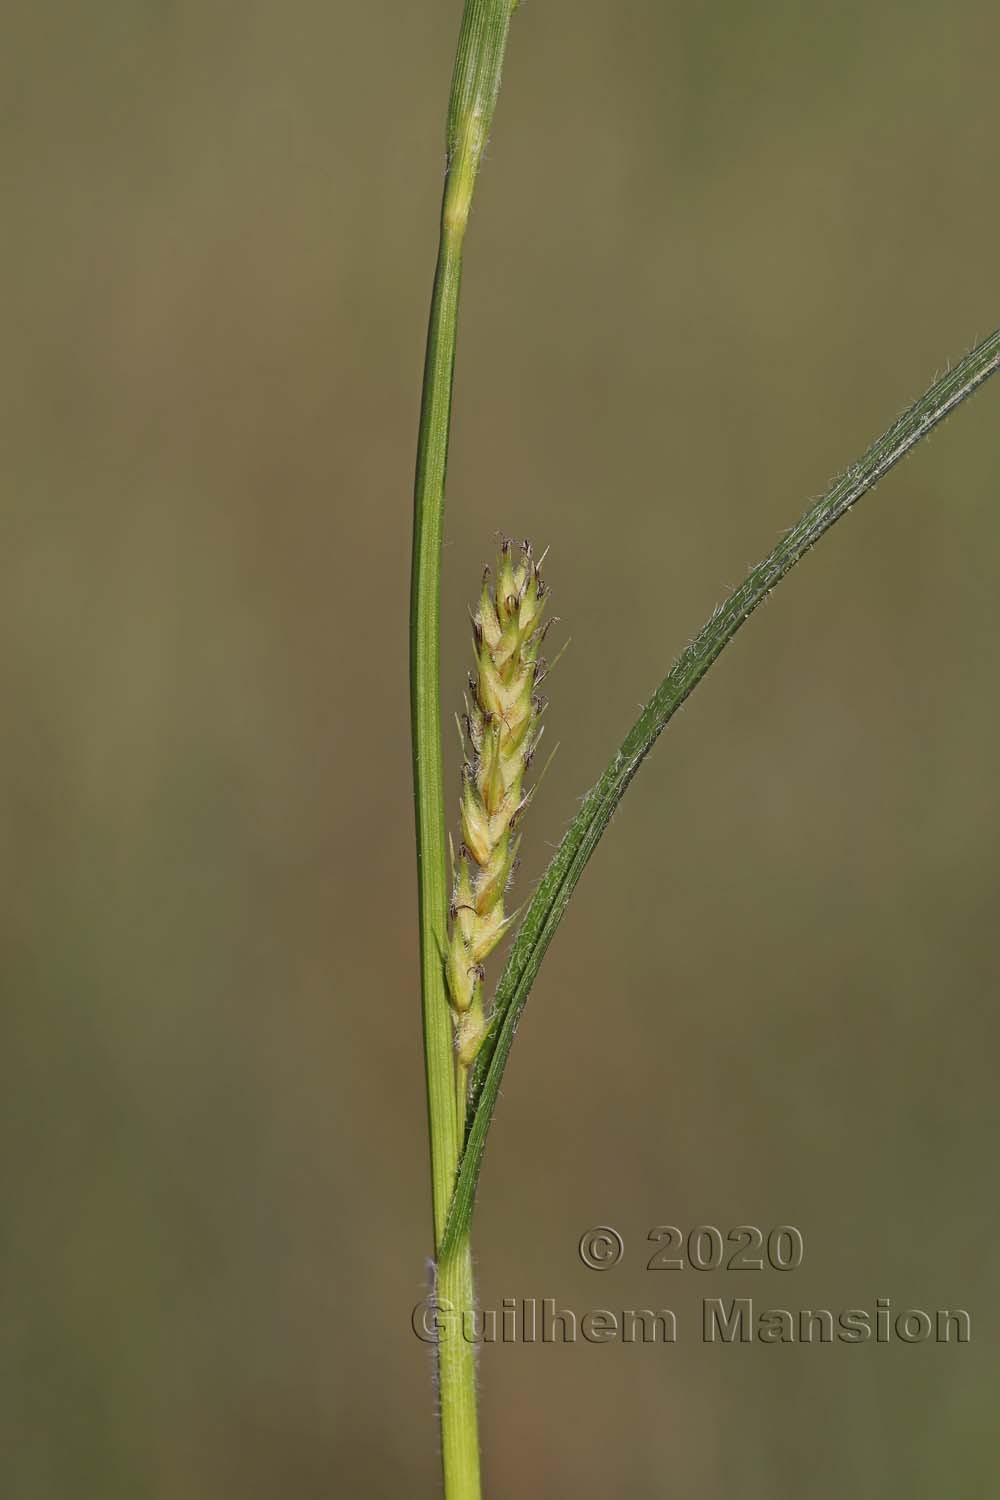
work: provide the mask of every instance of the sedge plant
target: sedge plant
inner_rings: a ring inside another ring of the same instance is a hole
[[[994,332],[936,381],[807,511],[716,611],[675,661],[583,802],[525,908],[489,1008],[484,963],[516,921],[506,909],[506,892],[517,856],[518,824],[530,797],[524,778],[541,731],[540,656],[546,586],[530,547],[503,540],[495,573],[486,573],[473,617],[475,660],[462,724],[465,746],[456,849],[446,833],[439,668],[441,547],[462,257],[474,189],[496,105],[510,21],[518,0],[465,0],[447,114],[445,183],[425,361],[416,469],[411,587],[411,708],[418,877],[422,1004],[430,1148],[436,1295],[459,1327],[475,1304],[469,1231],[485,1145],[518,1022],[545,953],[593,850],[637,770],[670,719],[761,601],[833,524],[942,420],[1000,368],[1000,331]],[[442,1338],[437,1347],[441,1449],[445,1500],[477,1500],[481,1493],[475,1360],[470,1339]]]

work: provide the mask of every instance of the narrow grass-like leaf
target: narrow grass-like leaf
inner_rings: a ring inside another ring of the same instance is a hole
[[[585,800],[559,846],[526,911],[498,987],[494,1008],[496,1019],[477,1061],[470,1095],[465,1144],[441,1250],[444,1259],[469,1226],[487,1136],[516,1028],[543,956],[563,916],[575,887],[626,788],[667,723],[760,602],[835,522],[959,404],[1000,368],[1000,334],[997,330],[940,379],[816,502],[722,605],[682,653],[628,733],[614,759]]]
[[[439,243],[426,345],[414,490],[410,634],[411,713],[421,965],[421,986],[435,1246],[443,1235],[462,1139],[462,1123],[457,1102],[453,1029],[442,959],[447,938],[448,894],[440,708],[440,612],[443,518],[464,241],[478,172],[498,95],[511,11],[511,0],[465,0],[449,99],[446,145],[447,165],[442,199]],[[478,1500],[481,1494],[474,1350],[467,1339],[438,1340],[437,1381],[444,1491],[449,1500]],[[466,1239],[439,1269],[435,1294],[462,1317],[474,1305],[471,1252]]]

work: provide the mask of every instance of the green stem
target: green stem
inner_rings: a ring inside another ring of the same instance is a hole
[[[446,1500],[477,1500],[481,1493],[480,1480],[475,1352],[471,1329],[466,1328],[466,1314],[474,1308],[474,1290],[470,1241],[467,1232],[457,1244],[455,1249],[440,1261],[437,1278],[437,1302],[442,1330],[437,1348],[442,1462]]]
[[[418,868],[424,1037],[430,1138],[435,1247],[440,1239],[458,1152],[453,1069],[453,1030],[441,959],[446,949],[448,897],[439,685],[440,599],[440,559],[449,423],[461,264],[461,237],[443,230],[434,287],[425,369],[415,492],[411,610],[411,703]]]
[[[447,170],[425,362],[415,482],[411,594],[411,714],[417,849],[422,991],[435,1250],[440,1251],[460,1150],[452,1021],[445,986],[443,964],[447,932],[448,878],[446,854],[440,706],[440,580],[444,501],[463,244],[477,172],[497,99],[512,0],[466,0],[452,81],[447,128]],[[473,1348],[461,1334],[439,1345],[440,1412],[446,1500],[477,1500],[480,1490]],[[438,1267],[438,1294],[451,1302],[459,1321],[473,1303],[471,1255],[466,1234]]]

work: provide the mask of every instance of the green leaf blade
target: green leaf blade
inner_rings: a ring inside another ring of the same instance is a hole
[[[477,1062],[471,1089],[465,1143],[441,1250],[445,1258],[469,1227],[487,1136],[518,1023],[545,952],[561,921],[577,883],[632,778],[671,718],[762,600],[835,522],[938,424],[1000,368],[1000,333],[998,329],[933,384],[802,517],[725,601],[678,658],[626,736],[609,767],[585,799],[551,861],[525,913],[499,983],[494,1008],[495,1020]]]

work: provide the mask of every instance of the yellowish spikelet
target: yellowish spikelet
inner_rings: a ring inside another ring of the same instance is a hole
[[[503,539],[495,578],[487,567],[473,623],[477,672],[471,677],[464,724],[468,745],[461,801],[462,845],[456,862],[446,969],[449,993],[455,1017],[458,1063],[465,1069],[473,1062],[490,1024],[483,1010],[483,962],[507,932],[516,914],[505,914],[504,895],[517,854],[516,822],[531,796],[524,793],[524,778],[542,731],[538,721],[545,705],[534,691],[546,668],[539,655],[547,590],[527,540],[516,557],[510,540]]]

